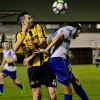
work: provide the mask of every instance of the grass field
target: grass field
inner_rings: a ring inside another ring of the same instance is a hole
[[[96,69],[95,65],[72,65],[72,67],[74,74],[78,77],[80,81],[82,86],[86,92],[89,98],[89,100],[100,100],[100,68],[98,69]],[[23,85],[24,83],[25,89],[25,93],[26,94],[22,95],[20,89],[16,86],[12,85],[11,81],[9,77],[5,78],[4,83],[4,96],[2,97],[0,97],[0,100],[32,100],[32,95],[30,87],[28,81],[27,72],[27,68],[22,65],[16,65],[17,67],[17,78]],[[57,89],[57,97],[58,99],[56,100],[63,100],[63,91],[59,83],[58,82]],[[49,100],[48,98],[48,94],[46,89],[45,86],[42,86],[42,100]],[[73,100],[81,100],[76,94],[73,89]]]

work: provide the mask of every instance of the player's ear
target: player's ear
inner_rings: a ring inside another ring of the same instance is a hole
[[[77,27],[74,28],[77,30]]]
[[[22,19],[21,24],[24,25],[25,25],[25,23]]]

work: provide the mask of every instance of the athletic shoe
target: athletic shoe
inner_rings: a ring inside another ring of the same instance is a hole
[[[21,94],[24,94],[25,92],[25,87],[23,85],[23,88],[21,90]]]
[[[5,96],[3,95],[5,94],[0,92],[0,96]]]

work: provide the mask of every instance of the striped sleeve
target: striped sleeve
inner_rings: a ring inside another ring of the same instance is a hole
[[[36,28],[38,35],[39,38],[46,37],[47,37],[46,34],[44,27],[40,24],[38,24],[37,23]]]
[[[22,35],[21,32],[17,32],[17,35],[16,33],[14,42],[15,43],[20,39]]]

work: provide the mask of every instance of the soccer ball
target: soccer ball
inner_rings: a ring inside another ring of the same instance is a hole
[[[55,1],[53,4],[52,8],[54,13],[59,14],[64,14],[66,12],[67,8],[67,3],[65,3],[65,2],[61,0],[62,1],[58,0],[60,1]]]

